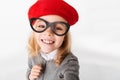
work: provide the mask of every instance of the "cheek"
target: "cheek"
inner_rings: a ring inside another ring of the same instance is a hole
[[[56,44],[59,48],[62,44],[64,40],[64,37],[59,37],[61,38],[57,38],[56,43]]]
[[[40,38],[40,34],[36,33],[34,33],[35,37],[35,39],[39,45],[40,40],[39,42]]]

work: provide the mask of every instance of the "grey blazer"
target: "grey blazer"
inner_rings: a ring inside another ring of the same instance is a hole
[[[56,66],[54,60],[51,60],[47,61],[44,59],[39,55],[39,59],[38,57],[30,58],[28,60],[28,64],[27,75],[26,73],[27,80],[29,80],[28,77],[32,68],[32,66],[36,65],[37,64],[42,64],[44,69],[42,75],[37,79],[35,80],[79,80],[79,63],[77,57],[71,53],[72,54],[70,54],[67,56],[66,57],[62,62],[60,66]]]

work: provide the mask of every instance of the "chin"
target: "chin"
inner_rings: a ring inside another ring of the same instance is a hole
[[[40,50],[43,52],[47,54],[53,51],[54,50]]]

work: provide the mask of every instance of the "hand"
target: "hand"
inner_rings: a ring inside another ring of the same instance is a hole
[[[36,65],[32,67],[30,75],[29,74],[29,79],[32,80],[36,79],[36,78],[40,77],[40,76],[42,72],[42,65]]]

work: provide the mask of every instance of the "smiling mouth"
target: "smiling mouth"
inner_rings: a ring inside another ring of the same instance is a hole
[[[46,44],[52,44],[56,42],[54,41],[45,39],[41,39],[42,42]]]

